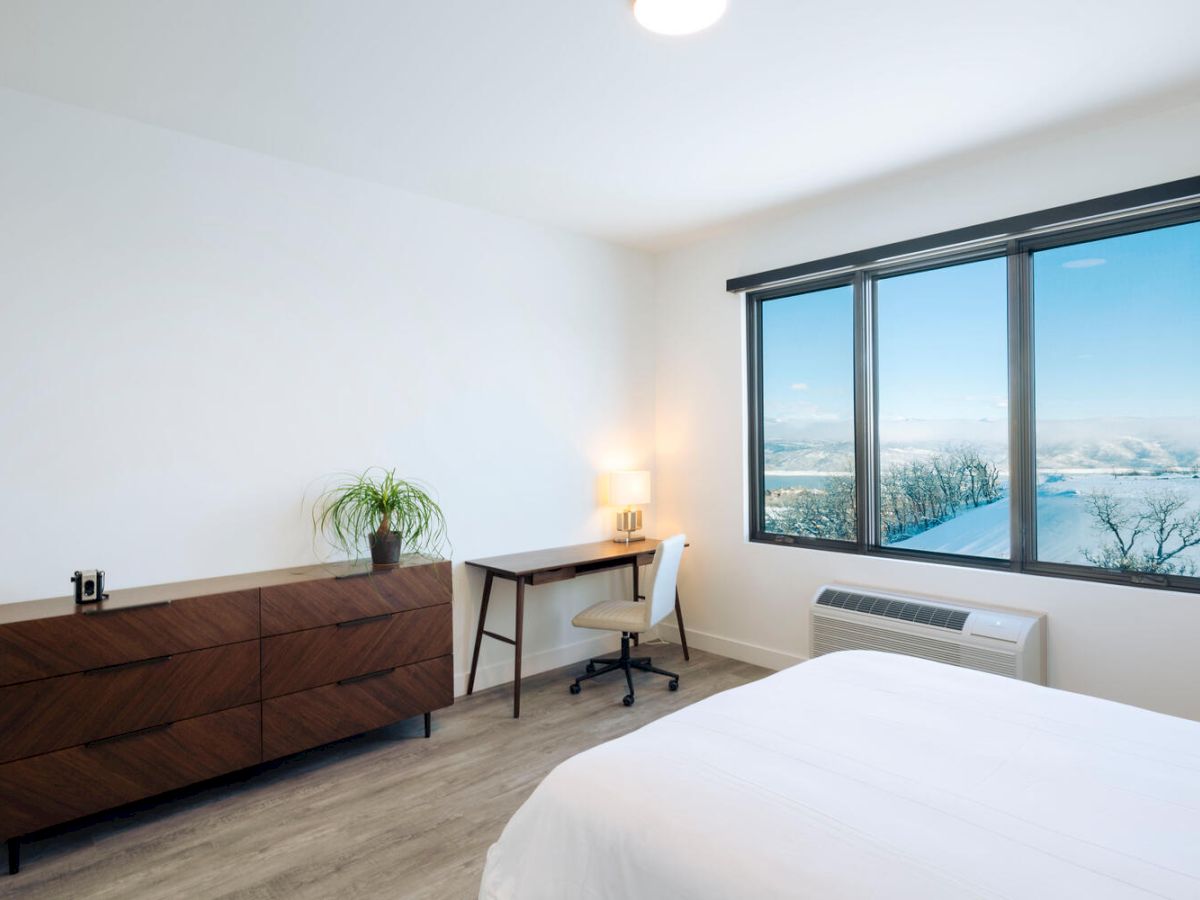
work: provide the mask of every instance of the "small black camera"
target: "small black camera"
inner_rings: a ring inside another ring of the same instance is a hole
[[[71,579],[75,586],[75,602],[79,604],[93,603],[101,601],[109,597],[104,591],[104,583],[105,573],[101,570],[76,571]]]

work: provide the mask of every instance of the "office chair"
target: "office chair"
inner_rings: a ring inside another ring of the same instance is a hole
[[[650,589],[645,602],[622,600],[603,601],[583,610],[571,622],[578,627],[622,632],[620,657],[591,659],[587,664],[586,672],[570,685],[570,694],[580,694],[581,682],[621,668],[625,674],[629,691],[622,701],[627,708],[635,702],[632,669],[647,671],[669,677],[668,687],[672,692],[678,689],[678,675],[653,666],[649,657],[630,658],[630,640],[633,635],[645,632],[674,610],[677,574],[686,539],[683,534],[664,539],[656,548],[649,572]]]

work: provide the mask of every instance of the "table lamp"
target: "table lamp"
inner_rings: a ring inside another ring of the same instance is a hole
[[[609,474],[609,501],[611,505],[623,507],[622,511],[617,514],[617,535],[613,541],[626,544],[644,539],[644,535],[636,533],[642,529],[643,519],[642,512],[636,505],[650,503],[650,471],[614,471]]]

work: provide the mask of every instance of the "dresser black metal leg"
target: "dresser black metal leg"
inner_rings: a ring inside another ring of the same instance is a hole
[[[20,866],[20,843],[19,838],[14,837],[7,840],[8,862],[8,871],[10,875],[14,875],[18,873]]]
[[[431,712],[426,712],[424,715],[425,738],[431,738],[432,716]]]

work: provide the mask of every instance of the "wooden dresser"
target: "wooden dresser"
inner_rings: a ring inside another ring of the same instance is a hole
[[[423,714],[428,738],[431,712],[453,703],[450,563],[411,557],[395,568],[373,569],[363,563],[316,566],[117,591],[100,604],[77,606],[71,597],[0,605],[0,837],[7,838],[10,874],[18,870],[20,837],[56,824]]]

